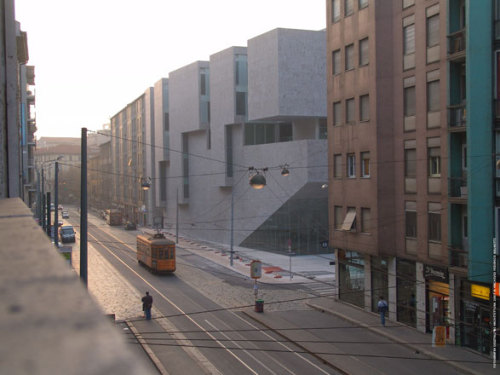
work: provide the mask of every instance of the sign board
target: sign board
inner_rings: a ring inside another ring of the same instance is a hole
[[[449,278],[448,269],[440,267],[424,264],[424,271],[423,269],[425,279],[438,281],[442,282],[447,283],[449,282]]]
[[[471,284],[471,296],[489,301],[490,297],[490,288],[488,287],[475,284]]]
[[[500,283],[496,282],[494,286],[494,292],[497,297],[500,297]]]
[[[446,327],[444,326],[436,326],[433,328],[432,341],[432,346],[435,347],[440,347],[445,346],[446,342]]]
[[[261,278],[262,274],[262,270],[261,261],[257,260],[253,260],[250,265],[250,277],[256,279]]]
[[[321,247],[324,248],[328,248],[328,241],[321,241]]]

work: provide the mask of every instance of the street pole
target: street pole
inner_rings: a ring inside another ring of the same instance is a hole
[[[58,220],[58,162],[56,159],[55,164],[55,180],[54,185],[55,183],[54,190],[55,195],[54,198],[55,211],[54,218],[54,242],[57,249],[58,245],[58,229],[59,225]]]
[[[232,268],[233,264],[233,256],[234,252],[233,248],[234,242],[234,184],[231,188],[231,212],[230,233],[230,265]]]
[[[46,203],[45,196],[45,192],[44,183],[45,185],[44,176],[44,171],[43,166],[42,164],[41,176],[42,180],[41,187],[41,191],[42,209],[41,216],[42,226],[43,230],[46,230],[46,209],[45,205]]]
[[[179,199],[178,192],[178,188],[177,186],[176,193],[176,244],[178,244],[179,228]]]
[[[50,239],[51,235],[51,201],[50,192],[47,192],[46,199],[47,214],[46,223],[46,232]]]
[[[87,175],[87,129],[82,127],[81,140],[81,196],[80,219],[80,277],[86,287],[87,285],[87,246],[88,248],[87,239]]]

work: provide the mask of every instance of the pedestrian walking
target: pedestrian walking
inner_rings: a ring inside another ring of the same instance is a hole
[[[383,296],[380,296],[379,299],[377,306],[380,314],[381,322],[382,326],[385,326],[385,315],[388,309],[388,304],[386,300],[385,300]]]
[[[144,313],[147,320],[151,320],[151,307],[152,309],[153,300],[152,296],[150,296],[148,291],[146,291],[146,295],[142,298],[143,308]]]

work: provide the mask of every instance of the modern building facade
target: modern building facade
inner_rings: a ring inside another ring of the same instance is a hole
[[[330,242],[336,250],[339,298],[375,312],[379,295],[388,297],[390,318],[429,332],[437,326],[446,326],[449,340],[487,353],[491,351],[492,253],[495,202],[493,172],[493,88],[492,27],[493,1],[478,2],[460,1],[405,0],[386,2],[371,1],[331,0],[327,2],[327,13],[329,161],[330,165],[329,188]],[[479,72],[471,79],[470,71]]]

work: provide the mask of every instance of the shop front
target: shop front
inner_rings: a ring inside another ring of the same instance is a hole
[[[398,258],[396,262],[397,302],[397,320],[402,323],[415,327],[416,327],[417,318],[416,301],[416,265],[414,261],[402,259]]]
[[[371,256],[371,284],[372,288],[371,299],[371,308],[373,312],[378,312],[378,302],[380,296],[384,297],[387,301],[389,297],[388,286],[388,259],[385,257],[375,257]]]
[[[450,321],[449,288],[449,276],[447,268],[437,267],[439,266],[424,265],[424,276],[426,283],[426,332],[432,332],[435,327],[440,326],[450,327]]]
[[[365,303],[364,302],[365,268],[364,256],[363,254],[353,251],[338,249],[337,254],[339,274],[339,298],[344,301],[358,306],[364,308]]]
[[[490,354],[492,341],[491,334],[491,308],[490,301],[491,287],[483,284],[469,282],[464,280],[461,285],[460,322],[460,344],[485,354]]]

